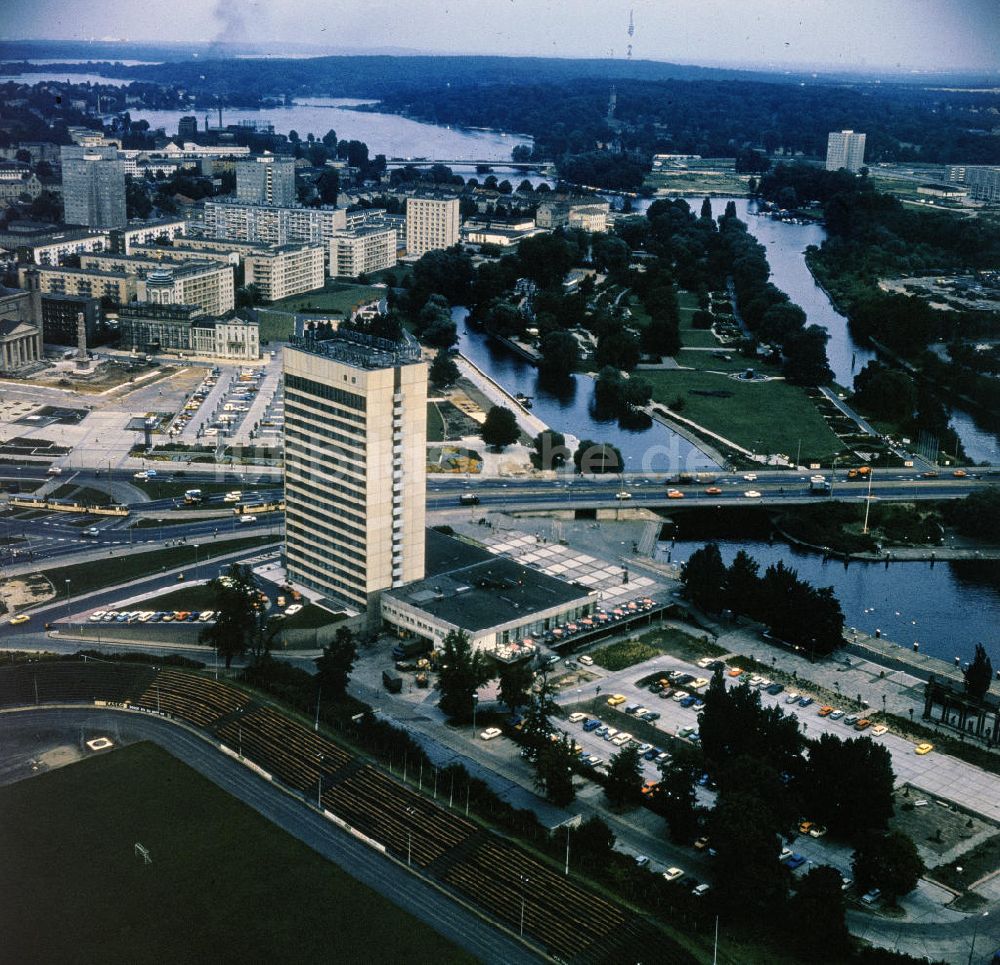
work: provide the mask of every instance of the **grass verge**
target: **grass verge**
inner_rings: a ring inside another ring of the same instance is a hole
[[[420,921],[395,906],[153,744],[142,743],[0,789],[2,869],[0,873],[6,921],[4,942],[7,960],[79,962],[124,959],[138,963],[218,961],[221,956],[230,961],[317,961],[331,958],[380,962],[469,962],[473,960]],[[154,863],[147,866],[133,853],[136,841],[148,848]]]
[[[65,580],[71,580],[71,591],[74,596],[91,591],[157,574],[165,570],[185,565],[194,565],[196,554],[192,543],[182,546],[142,553],[111,557],[98,563],[94,561],[43,570],[42,575],[50,581],[60,592],[64,591]],[[262,535],[219,543],[212,546],[217,552],[202,552],[199,557],[202,563],[213,557],[269,544],[276,541],[274,536]]]

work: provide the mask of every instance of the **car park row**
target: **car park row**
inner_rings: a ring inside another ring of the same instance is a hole
[[[214,621],[216,616],[215,611],[210,610],[201,612],[181,611],[136,611],[98,610],[91,614],[88,619],[91,623],[131,623],[174,622],[205,623]]]

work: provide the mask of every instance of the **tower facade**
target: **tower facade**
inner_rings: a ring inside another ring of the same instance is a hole
[[[289,579],[376,613],[379,592],[424,577],[427,364],[421,359],[419,346],[408,336],[400,343],[342,330],[327,338],[299,337],[284,349],[285,433],[286,566]]]
[[[265,154],[249,160],[236,162],[237,201],[272,206],[287,206],[296,204],[295,173],[295,163],[293,158]]]
[[[86,146],[72,145],[61,147],[61,158],[65,221],[70,224],[85,225],[92,228],[122,228],[127,224],[125,185],[125,165],[114,146]]]
[[[408,255],[419,257],[429,251],[449,248],[459,242],[460,215],[458,198],[409,197],[406,206],[407,248]]]
[[[845,130],[837,132],[830,132],[828,136],[828,144],[826,162],[826,171],[835,171],[843,169],[856,174],[864,164],[865,142],[867,136],[863,133],[857,133],[851,130]]]

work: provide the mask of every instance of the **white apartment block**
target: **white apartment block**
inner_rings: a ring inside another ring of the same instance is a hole
[[[458,198],[409,197],[406,203],[407,241],[407,256],[418,258],[429,251],[449,248],[459,243],[460,213]]]
[[[161,239],[173,240],[186,235],[186,221],[178,219],[160,219],[155,221],[141,222],[134,222],[121,229],[114,229],[111,233],[111,240],[115,250],[127,255],[132,253],[132,248],[136,246],[147,246]]]
[[[284,350],[286,555],[289,579],[364,608],[377,617],[379,592],[424,577],[427,364],[421,360],[419,346],[409,337],[398,343],[340,330],[332,339],[298,338]]]
[[[325,263],[323,246],[318,244],[274,246],[267,250],[249,254],[244,259],[245,285],[255,284],[264,299],[271,302],[295,295],[323,288],[325,281]]]
[[[989,202],[1000,202],[1000,166],[978,165],[948,165],[945,170],[948,182],[964,184],[967,188],[969,197],[974,200]]]
[[[328,243],[336,232],[346,229],[346,209],[327,207],[311,208],[296,206],[277,206],[255,205],[237,201],[212,200],[204,203],[204,236],[208,238],[263,242],[282,245],[294,243]]]
[[[19,260],[38,265],[59,265],[68,255],[80,255],[90,252],[100,252],[109,248],[110,238],[108,233],[97,233],[74,231],[47,236],[44,240],[17,246]]]
[[[843,169],[856,174],[864,164],[865,145],[866,135],[849,130],[829,133],[826,161],[826,171],[835,171]]]
[[[215,316],[222,315],[235,309],[235,279],[232,267],[207,263],[191,263],[183,265],[171,265],[150,270],[136,281],[136,297],[141,301],[164,305],[195,305],[200,307],[205,314]]]
[[[330,241],[329,248],[330,275],[336,277],[354,277],[392,267],[396,264],[397,241],[396,232],[393,228],[371,225],[340,233]]]

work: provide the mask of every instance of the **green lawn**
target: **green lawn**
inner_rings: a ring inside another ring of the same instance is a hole
[[[699,372],[673,371],[664,372],[644,371],[642,376],[652,383],[654,400],[665,404],[680,396],[686,402],[679,414],[757,453],[783,453],[794,458],[800,443],[802,459],[829,459],[843,447],[828,427],[802,389],[782,381],[743,383],[726,377]],[[718,391],[732,394],[724,397],[695,394],[704,391]]]
[[[427,406],[427,442],[440,442],[445,440],[445,431],[444,420],[442,416],[437,403],[428,401]]]
[[[188,489],[200,489],[204,495],[224,493],[240,488],[238,484],[205,482],[201,481],[166,481],[155,477],[149,481],[131,480],[131,483],[148,495],[152,500],[158,500],[183,496]]]
[[[470,962],[475,961],[420,921],[401,910],[153,744],[141,743],[0,788],[0,854],[0,888],[4,910],[4,961],[65,962],[127,961],[131,963],[193,962]],[[133,853],[137,841],[149,850],[153,863],[147,866]]]
[[[694,294],[686,291],[680,291],[678,295],[679,313],[679,326],[682,346],[689,347],[705,347],[722,348],[710,330],[692,328],[693,315],[698,309],[697,299]],[[690,364],[685,361],[680,364]]]
[[[87,505],[98,505],[103,506],[111,503],[111,497],[107,492],[95,488],[70,484],[63,484],[49,494],[50,498],[57,499],[67,499]]]
[[[296,312],[313,309],[323,312],[346,315],[361,305],[384,296],[385,290],[371,286],[344,282],[329,282],[324,289],[311,292],[278,301],[273,304],[274,309]]]
[[[65,594],[65,580],[71,580],[71,591],[74,595],[149,576],[184,565],[194,566],[196,552],[193,543],[182,546],[129,555],[109,556],[107,560],[71,565],[44,570],[42,574],[52,582],[58,593]],[[201,545],[198,559],[203,562],[215,556],[236,552],[276,542],[274,536],[263,534],[258,536]]]

